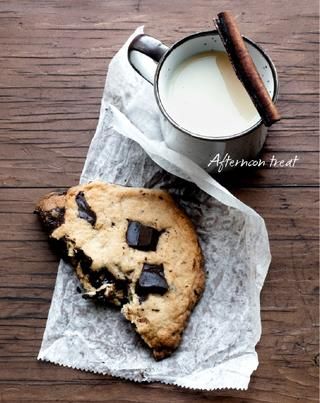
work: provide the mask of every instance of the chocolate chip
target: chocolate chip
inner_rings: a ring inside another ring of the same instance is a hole
[[[109,284],[114,285],[116,292],[116,298],[119,302],[122,305],[128,302],[128,296],[127,298],[128,290],[128,281],[124,280],[116,279],[106,268],[102,268],[99,270],[91,270],[87,273],[89,282],[94,288],[98,289],[104,285]],[[92,299],[96,302],[104,303],[108,303],[109,301],[108,297],[105,296],[105,288],[101,288],[103,289],[97,291],[91,295],[86,295],[85,299]]]
[[[51,238],[49,238],[49,243],[54,252],[58,255],[65,261],[68,263],[70,262],[70,259],[68,255],[67,240],[65,237],[63,237],[59,239]]]
[[[107,268],[104,267],[99,270],[92,270],[88,273],[89,277],[89,281],[93,287],[98,288],[105,284],[115,284],[115,285],[118,290],[122,290],[126,291],[128,286],[128,282],[127,280],[123,280],[117,279],[113,276],[113,274],[109,272]]]
[[[128,220],[128,226],[126,234],[126,238],[128,245],[133,248],[144,251],[156,251],[158,241],[162,231],[159,231],[151,227],[143,225],[140,222]]]
[[[146,297],[149,293],[154,293],[163,295],[168,289],[168,284],[165,278],[163,265],[152,265],[144,263],[142,271],[138,281],[136,285],[136,292],[141,298]]]
[[[89,274],[90,276],[91,270],[90,270],[92,263],[92,259],[84,253],[85,252],[81,249],[76,248],[74,252],[74,259],[79,263],[84,274]]]
[[[88,204],[85,198],[84,192],[80,191],[76,196],[75,200],[78,206],[78,216],[82,219],[86,220],[88,222],[93,226],[95,225],[96,221],[96,214],[91,208]]]
[[[61,208],[57,207],[53,209],[46,211],[39,209],[35,210],[34,213],[39,215],[42,224],[45,230],[50,234],[57,228],[64,223],[65,208]]]
[[[101,270],[95,271],[92,270],[89,275],[89,280],[92,286],[96,288],[98,288],[105,284],[115,283],[116,281],[114,277],[107,269],[103,268]]]
[[[109,272],[107,268],[104,267],[98,270],[91,269],[92,261],[90,257],[85,254],[83,250],[76,248],[74,252],[74,258],[75,264],[79,263],[82,270],[83,274],[88,276],[88,280],[91,285],[96,289],[100,288],[103,284],[114,284],[117,290],[123,290],[125,296],[127,294],[128,284],[127,280],[116,279],[113,274]]]
[[[101,274],[98,272],[93,271],[89,273],[88,272],[89,277],[89,281],[91,285],[95,288],[99,288],[102,284]]]

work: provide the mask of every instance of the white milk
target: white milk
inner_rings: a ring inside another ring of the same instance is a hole
[[[165,91],[164,106],[168,113],[176,123],[193,133],[208,137],[226,136],[239,133],[251,127],[260,119],[259,115],[246,91],[236,75],[226,53],[215,51],[207,51],[194,56],[179,64],[170,77]]]

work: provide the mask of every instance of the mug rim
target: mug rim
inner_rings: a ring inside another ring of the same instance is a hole
[[[175,128],[194,138],[210,141],[227,141],[250,134],[256,129],[263,124],[261,117],[255,124],[244,131],[227,136],[222,136],[210,137],[195,133],[185,128],[176,122],[169,114],[163,104],[159,92],[159,87],[158,85],[160,72],[163,65],[168,56],[178,47],[189,40],[202,36],[208,36],[214,34],[219,36],[217,29],[208,31],[202,31],[194,33],[183,38],[174,43],[164,54],[158,64],[154,78],[154,91],[156,100],[160,110],[164,116]],[[272,73],[274,83],[272,101],[275,103],[278,97],[279,85],[278,75],[276,68],[273,62],[266,52],[255,42],[242,34],[242,38],[260,52],[268,64]]]

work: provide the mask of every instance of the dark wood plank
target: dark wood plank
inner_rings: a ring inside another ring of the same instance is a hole
[[[10,155],[12,159],[0,161],[0,186],[67,186],[74,184],[80,173],[86,151],[96,125],[107,63],[119,47],[137,25],[146,23],[146,30],[169,44],[190,32],[211,27],[208,11],[201,1],[193,2],[191,19],[190,10],[182,1],[171,2],[167,1],[160,7],[153,1],[96,2],[89,8],[83,0],[75,6],[73,0],[63,7],[57,2],[39,2],[35,9],[30,1],[12,2],[11,7],[2,6],[2,16],[0,29],[1,63],[3,73],[0,78],[4,101],[0,110],[0,142],[4,155]],[[240,1],[238,6],[231,4],[244,32],[265,46],[275,61],[279,72],[281,88],[279,104],[284,119],[270,131],[263,158],[268,159],[274,154],[277,158],[290,159],[297,153],[300,160],[295,169],[279,169],[261,170],[248,180],[241,180],[239,185],[245,186],[249,183],[260,186],[285,184],[293,185],[318,183],[317,174],[318,155],[309,151],[318,151],[318,95],[318,63],[316,55],[317,44],[316,19],[309,6],[305,8],[302,3],[281,9],[270,4],[268,16],[252,3],[244,7]],[[37,155],[37,170],[32,170],[33,154]],[[229,7],[232,2],[225,2],[222,7]],[[116,16],[115,20],[101,16]],[[305,29],[305,20],[310,28]],[[290,27],[294,20],[294,30]],[[34,138],[40,140],[35,145]]]
[[[36,362],[36,357],[41,341],[55,278],[57,261],[48,248],[46,242],[20,242],[8,242],[0,272],[6,287],[1,289],[0,310],[0,327],[1,361],[7,363],[0,368],[0,389],[7,398],[11,397],[12,389],[21,391],[25,400],[30,399],[35,390],[41,390],[39,401],[47,401],[60,397],[68,400],[67,391],[72,391],[72,399],[77,401],[94,388],[95,400],[109,399],[112,403],[117,398],[127,399],[127,387],[135,393],[133,401],[144,401],[149,394],[150,387],[133,385],[121,382],[121,394],[119,390],[119,380],[112,378],[63,368],[49,364]],[[278,240],[271,243],[273,261],[262,294],[262,338],[258,347],[260,365],[254,376],[249,392],[232,392],[232,395],[254,401],[252,393],[261,401],[281,401],[284,392],[289,400],[302,394],[306,397],[312,397],[316,395],[317,371],[315,363],[317,351],[318,332],[315,326],[317,321],[317,290],[315,284],[318,267],[316,252],[318,241],[309,241],[307,250],[302,240]],[[189,401],[195,394],[171,387],[166,387],[154,384],[150,390],[161,390],[159,399],[166,397],[178,401]],[[205,393],[202,398],[213,398],[217,393]],[[48,389],[49,384],[54,385],[54,392]],[[289,389],[282,390],[284,384]],[[23,271],[22,279],[18,276]],[[108,390],[108,397],[103,396]],[[273,390],[268,387],[271,382]],[[83,382],[88,386],[84,389]]]
[[[68,137],[64,137],[60,144],[45,143],[37,145],[33,143],[29,144],[2,144],[0,151],[0,187],[59,187],[68,187],[78,183],[87,150],[87,145],[77,147],[72,145],[72,135],[69,141]],[[318,164],[319,154],[315,152],[276,152],[272,153],[264,152],[260,159],[266,162],[266,166],[246,173],[237,175],[236,183],[237,187],[244,187],[253,186],[258,187],[283,186],[315,186],[319,183],[318,176]],[[270,161],[273,156],[279,161],[283,159],[286,163],[297,155],[299,159],[294,168],[270,166]],[[89,135],[80,131],[78,142],[85,142]],[[222,179],[217,176],[218,181]]]
[[[318,212],[317,207],[319,201],[318,190],[314,188],[305,188],[301,189],[291,188],[281,188],[261,189],[247,188],[235,190],[235,195],[262,215],[264,218],[272,240],[283,239],[292,239],[301,240],[318,239],[317,226],[317,216]],[[37,221],[37,217],[32,213],[39,198],[50,191],[58,189],[24,189],[22,193],[20,189],[3,189],[0,189],[0,239],[7,241],[12,241],[33,240],[38,241],[46,239]]]
[[[316,208],[318,177],[318,92],[319,88],[318,41],[318,12],[315,2],[304,0],[258,2],[254,0],[218,0],[209,5],[205,0],[186,2],[182,0],[108,0],[38,0],[14,0],[0,3],[0,162],[0,253],[1,257],[0,314],[0,400],[6,402],[22,401],[37,402],[53,401],[166,402],[216,401],[221,402],[275,402],[318,401],[318,283],[318,212]],[[280,80],[279,106],[284,119],[271,129],[262,156],[266,161],[274,155],[279,159],[299,158],[296,168],[278,169],[263,168],[253,172],[242,172],[224,182],[237,196],[264,216],[269,231],[273,259],[261,297],[263,335],[258,348],[260,364],[247,391],[195,392],[158,384],[136,384],[112,378],[68,369],[36,361],[56,276],[57,259],[49,249],[45,237],[31,212],[36,199],[51,188],[72,186],[77,183],[88,147],[96,126],[107,66],[113,55],[137,26],[144,24],[147,32],[170,44],[187,34],[212,27],[211,16],[224,9],[231,9],[238,19],[242,32],[257,41],[269,52],[277,67]]]
[[[317,326],[318,314],[318,288],[316,284],[318,272],[317,248],[318,244],[316,229],[311,227],[315,220],[315,203],[317,199],[317,192],[313,189],[306,189],[305,195],[295,189],[243,189],[236,192],[237,196],[255,208],[270,222],[272,235],[271,246],[273,261],[262,294],[261,302],[263,335],[258,347],[259,358],[261,363],[253,378],[249,392],[239,392],[231,394],[250,401],[253,392],[263,401],[280,401],[282,395],[281,388],[285,384],[287,398],[291,401],[302,393],[311,398],[316,395],[317,373],[316,361],[318,340]],[[91,387],[97,390],[97,385],[104,384],[100,392],[94,392],[98,402],[107,387],[110,392],[109,402],[121,397],[117,393],[119,382],[115,379],[66,369],[35,361],[41,341],[56,275],[57,259],[49,249],[45,235],[40,229],[35,218],[31,213],[35,201],[45,189],[25,189],[21,198],[21,189],[0,189],[0,222],[2,245],[6,249],[3,254],[1,274],[5,287],[1,287],[0,310],[0,341],[2,349],[1,360],[7,364],[0,372],[0,379],[4,385],[8,382],[15,387],[23,382],[25,399],[32,395],[35,387],[43,393],[48,401],[54,398],[47,389],[47,384],[54,382],[56,395],[67,400],[64,390],[72,390],[73,400],[81,400],[82,393],[78,394],[79,388],[86,394]],[[154,384],[152,388],[161,389],[161,396],[179,401],[188,401],[194,394]],[[11,227],[4,222],[15,224],[10,217],[19,217],[16,231],[11,231],[8,240],[3,241]],[[136,399],[140,399],[146,386],[132,386]],[[261,388],[266,382],[271,383],[275,390],[270,390],[266,387]],[[218,394],[203,394],[202,399],[212,398]],[[32,233],[36,228],[37,238],[32,241]],[[82,381],[88,385],[86,390],[81,388]],[[5,396],[10,397],[10,393],[4,386]],[[308,211],[310,216],[310,222],[304,218]],[[307,234],[307,227],[312,231]],[[295,217],[294,225],[291,217]],[[28,372],[24,371],[27,364]],[[301,232],[306,235],[301,238]],[[28,216],[31,220],[25,221]]]

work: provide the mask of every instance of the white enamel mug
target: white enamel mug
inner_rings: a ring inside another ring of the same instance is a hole
[[[209,172],[214,173],[218,171],[218,164],[212,164],[212,160],[219,158],[220,162],[226,156],[235,161],[240,160],[253,160],[261,150],[266,139],[267,129],[259,118],[254,124],[245,130],[235,134],[210,137],[195,133],[180,125],[171,117],[167,109],[164,95],[167,82],[175,68],[183,61],[197,54],[211,50],[220,51],[226,51],[223,45],[217,30],[196,33],[182,39],[169,48],[156,39],[144,34],[138,35],[130,44],[128,48],[128,59],[133,68],[144,78],[154,86],[154,93],[160,112],[160,122],[164,140],[170,148],[187,156]],[[276,101],[278,93],[278,76],[274,65],[270,58],[258,45],[248,38],[243,37],[249,52],[262,79],[273,101]],[[225,171],[232,169],[231,164],[225,167]]]

